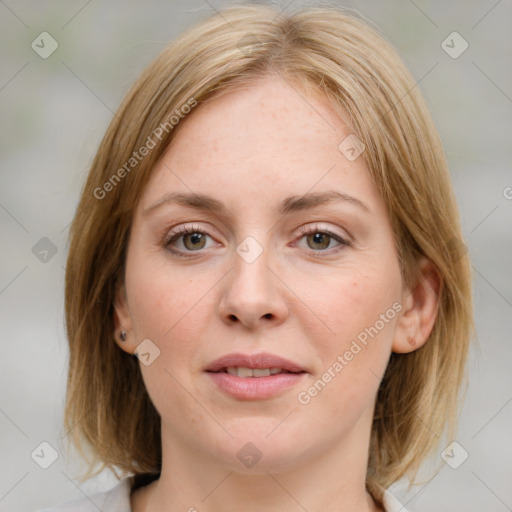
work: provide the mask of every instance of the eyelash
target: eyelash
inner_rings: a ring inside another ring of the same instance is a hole
[[[306,250],[306,253],[315,257],[324,257],[333,255],[351,246],[350,242],[343,238],[339,235],[328,229],[319,227],[315,225],[309,228],[301,228],[300,230],[303,235],[298,238],[300,240],[308,235],[320,233],[328,236],[338,242],[340,245],[335,248],[335,250],[327,249],[317,251],[311,250]],[[178,232],[172,231],[165,236],[161,244],[168,250],[179,257],[192,257],[196,255],[193,253],[200,253],[202,250],[194,251],[185,251],[192,254],[188,255],[183,252],[183,251],[170,248],[172,243],[184,236],[195,233],[199,233],[210,236],[207,230],[199,226],[192,226],[185,228],[180,228]]]

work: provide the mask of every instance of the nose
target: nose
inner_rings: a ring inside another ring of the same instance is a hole
[[[255,330],[264,325],[278,325],[285,321],[288,315],[288,307],[286,301],[286,288],[275,270],[270,268],[269,263],[268,250],[264,250],[262,254],[254,261],[248,262],[237,254],[234,255],[234,266],[223,281],[224,286],[218,308],[219,315],[223,322],[230,325],[239,323],[251,330]]]

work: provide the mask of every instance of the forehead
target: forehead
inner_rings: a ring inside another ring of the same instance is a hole
[[[336,150],[343,134],[350,131],[343,118],[335,113],[327,98],[314,89],[307,93],[296,85],[278,77],[272,76],[260,79],[247,85],[211,98],[194,111],[185,122],[173,143],[175,145],[180,144],[183,138],[197,137],[196,142],[212,150],[228,148],[238,156],[251,157],[262,155],[261,149],[268,151],[279,149],[284,152],[293,147],[292,142],[297,141],[306,144],[304,154],[318,145],[321,136],[324,149]],[[257,144],[265,142],[265,146],[257,148]],[[250,145],[244,144],[253,141]]]
[[[321,192],[335,189],[343,193],[364,196],[366,203],[379,200],[371,182],[367,167],[362,157],[350,161],[340,150],[340,145],[351,133],[351,129],[340,114],[335,112],[328,100],[316,91],[306,93],[296,86],[276,77],[270,77],[213,98],[195,109],[183,122],[175,137],[154,170],[141,200],[143,210],[165,193],[178,192],[214,195],[227,202],[241,202],[250,197],[265,198],[275,205],[284,195],[302,195],[309,192]]]

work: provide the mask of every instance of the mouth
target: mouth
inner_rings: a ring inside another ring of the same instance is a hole
[[[230,397],[240,400],[261,400],[275,397],[295,386],[308,372],[297,363],[271,354],[261,353],[252,355],[242,354],[229,354],[214,361],[204,369],[207,374],[219,390]]]
[[[230,375],[235,376],[242,378],[257,378],[268,377],[272,375],[287,374],[292,373],[296,374],[305,372],[299,371],[294,372],[281,368],[274,367],[270,368],[255,368],[243,367],[232,366],[223,368],[217,372],[212,373],[226,373]]]
[[[210,363],[205,369],[205,371],[212,372],[221,372],[232,374],[236,371],[238,376],[243,377],[248,377],[269,376],[265,374],[259,374],[258,370],[265,371],[269,370],[270,374],[285,373],[298,373],[305,372],[305,369],[295,362],[273,354],[267,353],[250,354],[232,353],[221,357]]]

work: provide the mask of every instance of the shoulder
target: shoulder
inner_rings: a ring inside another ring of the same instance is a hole
[[[404,506],[398,501],[390,491],[386,489],[383,495],[383,504],[386,512],[407,512]]]
[[[104,512],[131,512],[130,497],[133,477],[128,477],[119,482],[116,486],[109,490],[91,495],[85,498],[39,510],[38,512],[98,512],[98,509]]]

